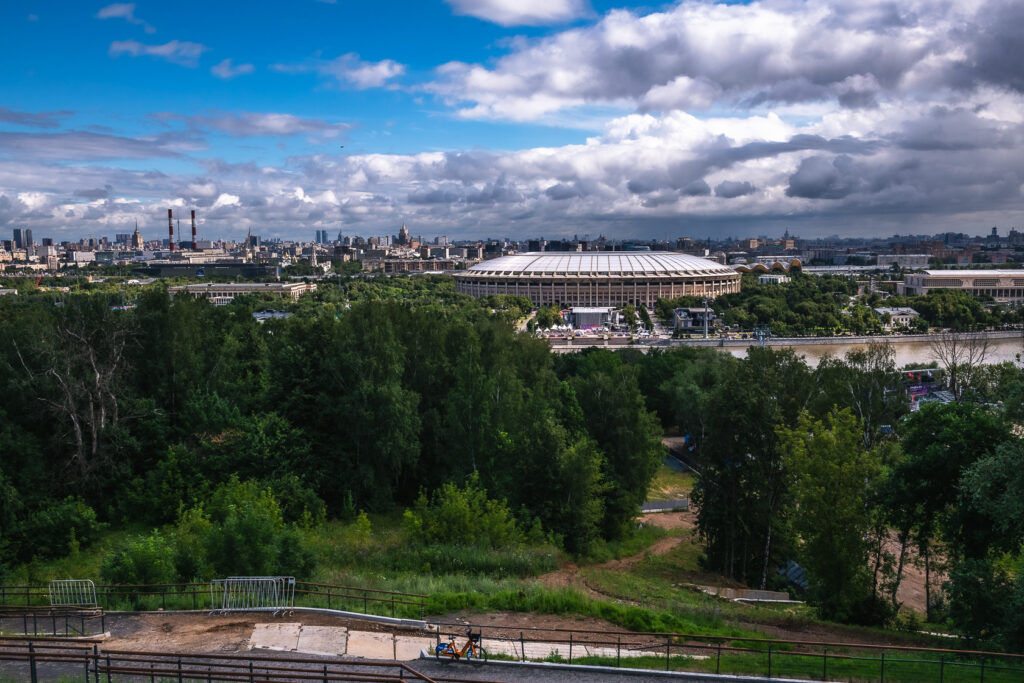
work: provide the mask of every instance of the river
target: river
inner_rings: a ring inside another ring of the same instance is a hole
[[[775,348],[789,348],[804,358],[810,367],[816,367],[820,360],[827,355],[840,357],[853,350],[866,350],[866,344],[853,344],[835,343],[829,344],[776,346]],[[895,366],[900,367],[911,365],[925,365],[936,360],[930,342],[917,341],[892,344],[895,354]],[[989,345],[985,363],[994,364],[1006,361],[1014,362],[1018,360],[1018,355],[1024,355],[1024,346],[1020,337],[989,340]],[[720,348],[736,357],[745,357],[747,352],[745,346]]]
[[[935,360],[931,339],[937,339],[939,334],[916,337],[903,336],[887,337],[859,337],[847,339],[841,337],[802,339],[794,338],[769,340],[768,345],[778,349],[789,348],[804,358],[810,366],[816,367],[822,358],[828,355],[841,357],[851,350],[864,350],[870,341],[890,342],[893,346],[896,366],[925,365]],[[577,339],[568,344],[555,342],[551,345],[555,353],[572,353],[594,346],[612,349],[631,348],[646,352],[652,348],[663,348],[681,346],[691,346],[715,348],[737,357],[745,357],[750,346],[759,342],[734,339],[723,342],[716,340],[660,340],[650,344],[630,344],[628,339],[614,338],[606,342],[588,339]],[[985,363],[1017,362],[1024,357],[1024,339],[1021,332],[1008,330],[975,334],[989,338]]]

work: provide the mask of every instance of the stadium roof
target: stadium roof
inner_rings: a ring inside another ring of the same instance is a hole
[[[541,276],[545,275],[582,276],[592,275],[607,276],[621,275],[626,276],[648,275],[652,276],[699,275],[736,275],[735,270],[703,258],[675,252],[528,252],[485,261],[468,268],[462,273],[473,275],[510,275]]]

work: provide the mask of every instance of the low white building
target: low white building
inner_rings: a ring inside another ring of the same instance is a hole
[[[168,292],[173,296],[184,293],[191,295],[196,298],[207,297],[216,305],[224,305],[230,303],[235,297],[250,294],[271,294],[291,297],[295,301],[304,293],[316,291],[317,285],[313,283],[292,283],[273,282],[269,283],[208,283],[169,287]]]
[[[1024,270],[983,269],[969,270],[948,269],[950,270],[926,270],[921,273],[906,275],[903,283],[897,286],[898,294],[925,295],[932,291],[949,289],[963,291],[976,297],[989,296],[999,303],[1024,303]]]
[[[873,309],[875,313],[881,317],[883,321],[883,326],[887,331],[897,327],[910,327],[914,319],[919,318],[919,313],[912,308],[906,307],[881,307]],[[886,322],[886,315],[888,315],[888,322]]]
[[[758,276],[758,284],[779,284],[791,282],[791,278],[788,275],[776,274],[763,274]]]

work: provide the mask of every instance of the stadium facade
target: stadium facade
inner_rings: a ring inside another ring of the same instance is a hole
[[[501,257],[482,262],[454,274],[457,291],[479,297],[497,294],[504,294],[528,297],[536,305],[560,304],[564,306],[621,306],[629,304],[653,306],[659,298],[671,298],[687,295],[715,298],[719,294],[739,292],[741,275],[735,270],[706,259],[675,252],[532,252]]]

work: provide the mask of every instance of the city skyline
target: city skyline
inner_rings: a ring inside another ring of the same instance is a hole
[[[989,232],[1024,225],[1024,81],[1015,29],[1024,19],[1024,7],[1012,2],[853,2],[671,3],[654,7],[635,2],[462,0],[364,5],[305,0],[287,8],[255,2],[243,14],[189,2],[170,7],[152,3],[30,3],[0,9],[8,51],[0,78],[0,230],[22,228],[63,241],[142,230],[157,232],[167,209],[200,211],[200,234],[238,240],[250,229],[268,238],[307,239],[317,230],[365,235],[390,234],[406,222],[418,233],[465,238],[604,235],[610,239],[778,235],[787,229],[807,237]]]

